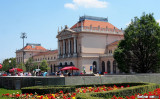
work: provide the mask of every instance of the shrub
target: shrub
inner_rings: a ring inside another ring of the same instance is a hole
[[[22,93],[33,93],[33,95],[36,91],[36,93],[41,95],[45,94],[56,93],[60,93],[58,92],[63,91],[63,93],[66,93],[75,92],[75,88],[73,87],[60,87],[56,86],[58,87],[44,86],[37,86],[33,87],[29,87],[20,89],[22,90]]]

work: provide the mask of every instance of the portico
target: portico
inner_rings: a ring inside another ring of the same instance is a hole
[[[77,57],[78,53],[77,52],[77,45],[78,47],[77,42],[78,40],[76,39],[78,39],[76,34],[73,33],[75,32],[67,28],[67,25],[65,28],[65,31],[63,31],[59,32],[58,37],[57,35],[58,41],[58,50],[59,54],[58,52],[59,58],[75,57]]]

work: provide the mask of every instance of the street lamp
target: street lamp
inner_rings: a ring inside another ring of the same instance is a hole
[[[19,37],[23,39],[23,49],[24,47],[24,39],[28,37],[27,36],[25,32],[23,32],[22,34],[21,32],[21,37]],[[23,50],[23,65],[24,63],[24,48]]]
[[[9,62],[9,67],[12,68],[10,66],[11,60],[7,61]]]

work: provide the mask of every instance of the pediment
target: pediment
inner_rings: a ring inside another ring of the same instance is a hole
[[[57,37],[62,36],[72,35],[72,33],[76,32],[70,29],[62,29],[64,30],[60,31],[58,35],[57,36]]]

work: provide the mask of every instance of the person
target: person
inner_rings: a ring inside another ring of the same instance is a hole
[[[28,76],[31,76],[31,74],[32,73],[28,72]]]
[[[20,72],[18,72],[18,76],[20,76]]]
[[[63,73],[61,73],[60,77],[64,77]]]
[[[44,71],[43,76],[47,76],[47,72],[45,72]]]
[[[68,72],[68,76],[71,76],[71,74],[72,73]]]
[[[23,72],[22,73],[21,71],[20,76],[23,76]]]
[[[18,76],[18,73],[16,73],[15,76]]]
[[[56,77],[57,75],[57,70],[55,73]]]

